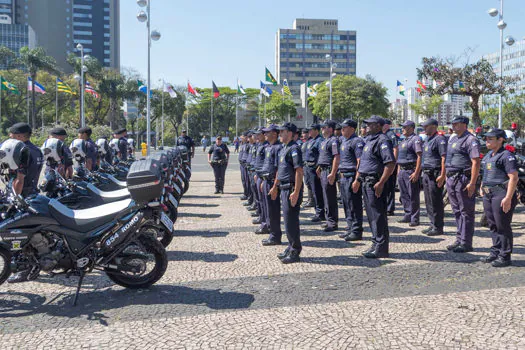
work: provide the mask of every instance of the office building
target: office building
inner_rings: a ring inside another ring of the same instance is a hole
[[[36,47],[36,38],[35,33],[30,26],[26,25],[18,24],[8,24],[0,22],[0,46],[4,46],[8,48],[12,51],[18,56],[19,54],[20,48],[27,46],[31,48]],[[2,63],[0,66],[0,70],[4,70],[9,68],[9,66]],[[0,20],[3,16],[5,15],[0,15]]]
[[[525,94],[525,39],[520,41],[516,41],[514,45],[510,47],[506,45],[505,46],[503,57],[503,75],[517,78],[517,82],[515,85],[515,90],[516,94]],[[500,73],[500,56],[499,52],[495,52],[482,57],[485,59],[493,66],[494,70],[499,77]]]

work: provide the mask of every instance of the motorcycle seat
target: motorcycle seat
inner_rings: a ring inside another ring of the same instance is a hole
[[[124,188],[124,189],[112,191],[103,191],[98,188],[92,184],[88,184],[87,189],[94,195],[100,198],[104,204],[111,203],[122,200],[130,198],[131,196],[128,190]]]
[[[109,175],[108,174],[108,179],[109,179],[120,187],[125,188],[127,188],[127,183],[125,181],[121,181],[114,177],[115,176]]]
[[[87,209],[73,210],[64,205],[54,198],[49,201],[49,210],[51,215],[62,225],[75,231],[85,233],[93,230],[110,222],[116,218],[117,214],[125,213],[132,205],[132,200],[128,199],[106,204],[92,208]]]

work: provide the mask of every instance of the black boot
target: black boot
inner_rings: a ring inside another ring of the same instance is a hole
[[[291,251],[287,256],[280,260],[284,264],[289,264],[293,263],[300,262],[300,260],[299,253],[296,251]]]

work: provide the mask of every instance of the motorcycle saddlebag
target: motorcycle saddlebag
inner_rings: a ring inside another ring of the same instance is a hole
[[[127,178],[127,188],[133,200],[139,204],[145,204],[161,196],[161,194],[164,184],[161,175],[161,165],[159,161],[151,158],[147,158],[136,161],[131,165]]]

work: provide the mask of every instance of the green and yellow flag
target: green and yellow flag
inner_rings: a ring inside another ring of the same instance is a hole
[[[2,77],[0,77],[1,86],[1,90],[3,90],[11,92],[11,93],[19,95],[20,93],[17,87],[13,84],[7,81]]]
[[[272,83],[274,86],[278,85],[278,83],[277,81],[268,69],[269,68],[266,68],[266,72],[265,76],[266,76],[265,80],[268,82]]]
[[[75,94],[69,86],[60,79],[58,78],[56,78],[57,90],[59,92],[61,92],[73,95]]]

